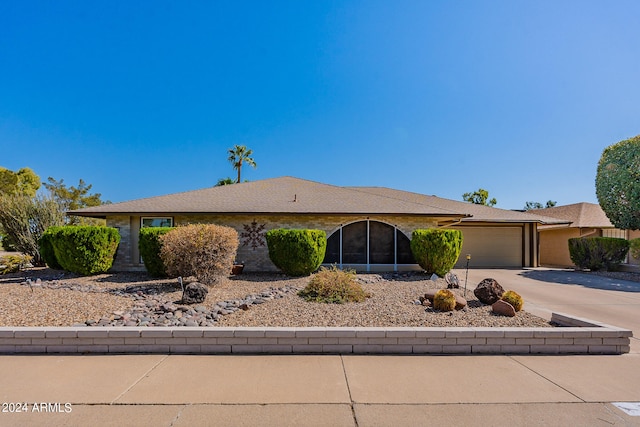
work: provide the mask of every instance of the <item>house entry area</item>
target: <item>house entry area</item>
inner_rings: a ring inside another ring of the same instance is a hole
[[[419,269],[411,252],[409,238],[394,226],[379,221],[365,220],[343,225],[328,237],[325,257],[323,264],[335,264],[342,268],[351,268],[361,271],[390,271]]]

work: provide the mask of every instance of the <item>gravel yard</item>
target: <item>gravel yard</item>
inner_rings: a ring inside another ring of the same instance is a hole
[[[475,297],[471,289],[467,289],[468,308],[444,314],[414,303],[428,289],[437,289],[447,287],[443,279],[433,282],[422,273],[386,274],[358,274],[359,281],[372,296],[363,303],[327,304],[305,301],[293,291],[258,304],[250,305],[247,310],[236,309],[233,313],[219,316],[213,324],[217,326],[267,326],[298,327],[321,326],[351,326],[360,327],[413,326],[540,327],[551,326],[547,321],[526,312],[526,297],[524,310],[512,318],[494,315],[489,306],[482,305]],[[120,273],[82,277],[49,269],[35,268],[27,271],[0,277],[0,326],[68,326],[84,324],[89,320],[94,325],[115,325],[118,319],[132,311],[145,309],[152,313],[165,303],[177,303],[181,297],[181,289],[174,279],[153,280],[144,273]],[[245,274],[221,279],[219,283],[209,288],[209,293],[204,303],[196,307],[198,312],[219,309],[218,301],[231,301],[236,306],[248,295],[257,295],[269,288],[295,287],[302,290],[310,278],[291,278],[281,274],[266,274]],[[171,316],[187,319],[198,314],[193,306],[173,306]],[[29,279],[32,285],[24,284]],[[454,291],[462,294],[462,289]]]

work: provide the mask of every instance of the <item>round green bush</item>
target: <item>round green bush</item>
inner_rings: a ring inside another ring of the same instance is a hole
[[[327,243],[326,234],[323,230],[301,229],[274,229],[267,232],[265,236],[267,241],[269,256],[274,265],[288,275],[295,276],[303,276],[308,275],[317,270],[324,259]]]
[[[83,275],[89,275],[107,272],[111,268],[120,239],[118,229],[100,226],[66,226],[59,228],[53,232],[51,242],[53,246],[56,259],[65,270]]]
[[[53,245],[53,241],[55,234],[60,227],[55,226],[47,228],[41,237],[38,242],[39,246],[39,252],[42,259],[46,264],[49,267],[56,270],[63,270],[63,268],[58,261],[56,257]]]
[[[167,274],[165,266],[160,255],[162,244],[160,237],[173,229],[172,227],[148,227],[140,229],[138,247],[146,269],[152,277],[166,277]]]
[[[436,274],[442,277],[453,268],[459,257],[463,240],[462,232],[458,230],[448,229],[418,229],[413,231],[410,244],[411,250],[416,261],[428,274]]]
[[[456,304],[456,299],[454,294],[450,290],[446,289],[441,289],[436,292],[433,299],[433,309],[440,311],[454,311]]]

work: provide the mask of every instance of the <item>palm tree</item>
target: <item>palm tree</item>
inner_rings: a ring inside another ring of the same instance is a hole
[[[228,149],[228,153],[229,155],[228,160],[232,163],[233,168],[237,170],[237,183],[241,183],[241,170],[243,163],[245,163],[255,168],[256,164],[253,158],[249,157],[252,155],[252,150],[243,145],[235,145],[232,149]]]

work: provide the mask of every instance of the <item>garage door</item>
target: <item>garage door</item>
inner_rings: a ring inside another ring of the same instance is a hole
[[[471,255],[470,267],[522,267],[522,252],[523,248],[522,241],[522,228],[518,227],[465,227],[460,229],[463,233],[463,244],[460,257],[455,268],[463,268],[466,264],[466,253]]]

